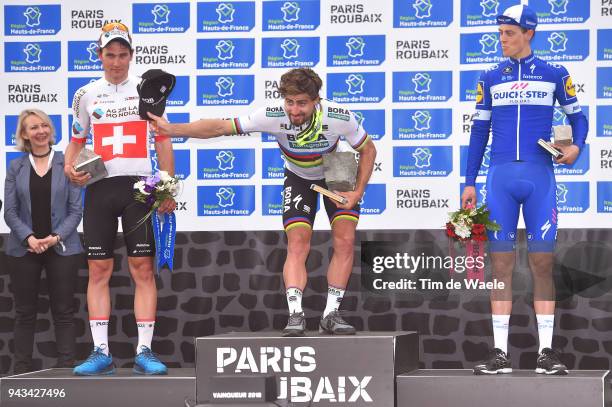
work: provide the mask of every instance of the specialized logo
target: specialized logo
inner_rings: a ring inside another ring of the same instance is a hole
[[[451,109],[394,109],[392,114],[393,132],[393,140],[444,139],[449,137],[452,132],[452,113]]]
[[[263,31],[294,30],[314,30],[319,26],[320,20],[320,0],[310,1],[301,0],[299,1],[273,1],[263,2]]]
[[[255,1],[229,1],[219,2],[207,1],[207,2],[197,2],[197,27],[198,32],[209,32],[214,31],[218,32],[243,31],[243,32],[252,30],[255,23]]]
[[[98,154],[102,156],[103,161],[108,161],[116,157],[131,158],[148,158],[147,141],[147,122],[142,120],[118,123],[93,123],[94,145],[94,151]]]
[[[134,3],[132,6],[134,33],[143,33],[147,34],[162,33],[181,33],[187,31],[190,25],[190,4],[186,2],[182,3],[160,3],[156,4],[138,3]]]
[[[384,99],[385,85],[384,72],[358,72],[353,73],[327,73],[327,98],[340,103],[364,103],[372,102],[377,103]]]
[[[544,240],[546,235],[549,231],[551,229],[552,225],[550,222],[551,221],[547,219],[545,223],[540,227],[541,235],[541,239]],[[528,240],[532,240],[533,238],[533,236],[529,236],[532,238],[528,238]]]
[[[441,27],[448,26],[452,21],[452,0],[416,0],[409,2],[402,0],[394,0],[393,4],[394,16],[394,28],[405,28],[412,27],[416,28],[423,27]]]

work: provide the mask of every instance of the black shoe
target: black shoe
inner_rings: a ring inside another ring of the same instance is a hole
[[[319,333],[325,333],[335,335],[353,335],[356,333],[356,329],[342,318],[339,311],[331,311],[328,315],[321,319]]]
[[[282,336],[289,337],[304,336],[305,334],[306,325],[305,316],[303,312],[297,313],[298,312],[290,314],[289,319],[287,325],[282,332]]]
[[[490,355],[488,359],[477,365],[473,367],[473,372],[475,375],[492,374],[496,374],[511,373],[512,371],[511,362],[507,354],[498,348],[495,348],[490,351]]]
[[[550,348],[543,348],[541,353],[538,355],[536,368],[535,371],[536,373],[549,375],[567,375],[569,372],[566,366],[560,361],[559,356],[557,352]]]

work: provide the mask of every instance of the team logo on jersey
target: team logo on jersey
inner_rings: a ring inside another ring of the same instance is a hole
[[[597,212],[602,213],[612,213],[612,182],[608,181],[597,181]]]
[[[575,87],[571,78],[572,77],[568,75],[563,78],[563,81],[566,98],[572,98],[576,97],[576,91]]]
[[[404,0],[394,0],[393,6],[394,24],[394,28],[400,28],[443,27],[447,26],[452,22],[453,14],[452,0],[414,0],[411,4]]]
[[[320,25],[320,0],[307,1],[302,0],[296,1],[271,1],[263,2],[263,31],[282,31],[289,30],[293,31],[300,30],[314,30]]]
[[[93,123],[94,145],[94,151],[98,154],[102,156],[103,161],[107,161],[117,157],[130,158],[148,158],[148,145],[147,122],[142,120],[133,121],[118,123]]]
[[[482,104],[484,101],[484,83],[483,81],[479,81],[477,85],[476,94],[476,104]]]
[[[21,36],[42,35],[55,35],[61,30],[61,6],[59,5],[8,5],[4,6],[5,36],[17,35]]]
[[[234,1],[212,2],[197,2],[197,32],[211,32],[250,31],[254,27],[255,21],[255,1]]]
[[[132,9],[134,33],[181,33],[187,31],[190,25],[190,4],[186,2],[184,3],[159,3],[155,4],[137,3],[132,4]]]
[[[198,186],[197,190],[198,216],[248,216],[254,211],[255,193],[255,188],[251,185],[235,185],[233,186]]]

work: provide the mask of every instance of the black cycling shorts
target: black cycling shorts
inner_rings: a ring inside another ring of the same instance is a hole
[[[303,226],[312,228],[315,218],[317,209],[319,193],[309,188],[314,183],[327,189],[327,186],[324,179],[318,180],[308,180],[301,177],[286,169],[283,193],[283,225],[286,232],[294,227]],[[338,208],[330,198],[324,196],[323,199],[326,211],[331,225],[337,220],[342,219],[347,219],[356,222],[359,220],[360,207],[357,203],[353,208],[349,210]]]
[[[86,187],[83,219],[85,247],[88,259],[106,259],[113,258],[118,225],[118,218],[121,217],[123,233],[127,251],[129,257],[151,257],[155,255],[154,237],[150,218],[142,222],[149,210],[149,206],[134,200],[134,183],[138,181],[138,177],[130,176],[118,176],[103,179]],[[140,221],[142,225],[136,227]]]

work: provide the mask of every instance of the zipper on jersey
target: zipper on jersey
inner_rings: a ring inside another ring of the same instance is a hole
[[[517,106],[517,110],[516,133],[516,160],[519,161],[520,159],[520,143],[519,139],[520,131],[520,113],[521,107],[520,100]],[[519,58],[518,63],[518,82],[516,82],[520,85],[522,79],[521,68],[521,63]]]

